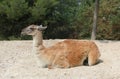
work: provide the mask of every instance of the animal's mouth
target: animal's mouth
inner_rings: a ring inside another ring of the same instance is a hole
[[[28,35],[26,33],[22,32],[21,31],[21,36],[23,36]]]
[[[21,36],[26,35],[24,32],[21,32]]]

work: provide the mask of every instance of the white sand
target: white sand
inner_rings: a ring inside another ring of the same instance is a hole
[[[35,60],[34,53],[33,55],[32,48],[32,41],[0,41],[0,79],[120,79],[120,45],[120,41],[95,41],[98,46],[100,50],[101,54],[100,60],[102,60],[102,62],[96,65],[92,66],[80,66],[72,68],[66,69],[57,69],[39,68]],[[47,40],[45,41],[44,42],[45,46],[49,46],[61,40]]]

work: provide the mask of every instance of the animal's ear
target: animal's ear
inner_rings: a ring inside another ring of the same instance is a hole
[[[42,31],[46,29],[47,27],[48,26],[43,27],[41,24],[39,27],[38,25],[38,30]]]

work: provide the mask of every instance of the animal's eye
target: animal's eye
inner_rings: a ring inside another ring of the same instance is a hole
[[[34,28],[30,28],[30,30],[34,30]]]
[[[30,32],[32,30],[28,29],[27,28],[27,32]]]

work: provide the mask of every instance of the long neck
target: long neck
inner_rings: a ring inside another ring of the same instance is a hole
[[[33,47],[38,47],[39,49],[43,49],[44,48],[43,43],[43,39],[42,32],[38,31],[36,34],[36,35],[33,36]]]

